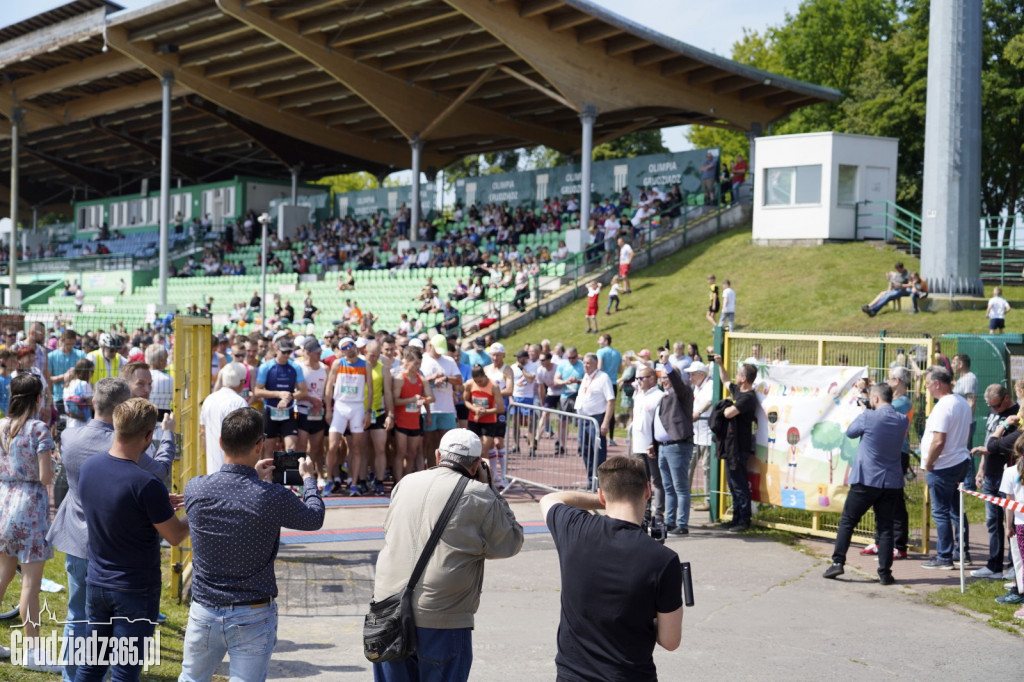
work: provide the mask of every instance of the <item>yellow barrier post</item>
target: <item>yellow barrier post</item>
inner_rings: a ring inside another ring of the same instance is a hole
[[[200,435],[199,419],[202,402],[210,392],[211,382],[211,353],[212,321],[205,317],[177,316],[174,322],[174,412],[178,433],[177,456],[173,464],[171,479],[172,493],[184,494],[185,485],[192,477],[205,474],[205,460]],[[170,561],[171,590],[180,603],[183,597],[183,586],[191,572],[191,539],[187,538],[179,546],[171,548]]]

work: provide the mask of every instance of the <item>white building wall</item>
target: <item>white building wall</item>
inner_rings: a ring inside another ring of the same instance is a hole
[[[833,239],[854,239],[855,213],[854,203],[868,199],[882,199],[894,202],[898,143],[895,139],[827,132],[755,138],[757,166],[754,188],[753,238],[756,242],[783,241],[818,242]],[[881,238],[881,232],[864,234],[863,230],[859,238]]]

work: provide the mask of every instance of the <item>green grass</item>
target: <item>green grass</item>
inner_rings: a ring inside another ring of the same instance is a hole
[[[893,312],[889,306],[872,319],[859,310],[886,286],[885,274],[900,260],[911,270],[919,269],[919,260],[879,243],[859,242],[806,247],[764,247],[751,244],[749,229],[739,228],[687,248],[636,273],[631,279],[634,294],[622,296],[622,312],[606,317],[607,288],[602,289],[599,322],[600,329],[613,335],[613,345],[621,350],[659,347],[666,339],[694,341],[703,349],[712,339],[711,326],[705,318],[708,302],[707,275],[715,274],[719,284],[729,278],[737,294],[737,331],[772,330],[845,332],[874,335],[884,328],[889,336],[904,334],[986,333],[988,324],[983,310],[910,314],[910,299],[903,299],[903,312]],[[589,350],[596,347],[596,337],[585,333],[585,295],[556,314],[521,329],[504,342],[512,349],[544,338]],[[1024,287],[1004,287],[1004,295],[1016,310],[1024,309]],[[1015,328],[1015,310],[1007,318],[1011,329]],[[986,295],[991,295],[992,286],[986,286]]]
[[[1013,613],[1019,609],[1021,605],[1007,605],[995,603],[994,599],[1004,594],[1003,581],[975,580],[967,584],[965,592],[961,594],[959,586],[943,588],[927,596],[928,600],[939,605],[967,611],[986,620],[989,625],[1018,634],[1024,634],[1021,629],[1024,622],[1014,618]]]
[[[165,681],[170,682],[178,679],[181,669],[184,635],[188,620],[188,606],[177,601],[169,592],[169,550],[164,549],[162,559],[164,586],[160,609],[167,617],[167,622],[159,626],[161,633],[161,663],[142,675],[143,680]],[[60,593],[41,593],[39,601],[57,616],[57,622],[62,623],[66,614],[68,594],[63,552],[55,552],[55,557],[46,563],[44,576],[66,587]],[[34,672],[11,665],[9,661],[0,662],[0,681],[35,682],[52,682],[59,678],[49,674]],[[8,611],[17,604],[20,593],[20,578],[16,577],[2,600],[2,611]],[[0,644],[9,645],[11,626],[20,625],[20,619],[16,618],[9,621],[0,621]],[[49,619],[44,612],[40,635],[48,635],[52,629],[57,631],[58,635],[62,634],[63,626]]]

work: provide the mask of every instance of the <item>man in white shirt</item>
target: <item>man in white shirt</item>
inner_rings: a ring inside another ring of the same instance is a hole
[[[614,414],[614,392],[611,382],[606,373],[598,369],[598,356],[592,352],[584,356],[584,376],[580,382],[575,401],[575,411],[582,416],[593,417],[599,425],[600,433],[594,435],[592,423],[588,421],[582,423],[579,434],[581,451],[587,471],[588,481],[588,489],[593,489],[594,477],[597,469],[607,458],[607,437]],[[591,455],[596,445],[596,458]]]
[[[200,436],[205,444],[206,460],[206,473],[211,474],[219,471],[224,462],[224,454],[220,444],[221,425],[228,414],[237,409],[248,406],[246,400],[241,397],[240,393],[246,374],[245,366],[237,362],[231,362],[220,371],[221,388],[210,395],[203,401],[200,414]]]
[[[619,275],[621,279],[622,291],[625,295],[631,293],[631,289],[628,277],[632,260],[634,255],[632,247],[627,243],[624,235],[619,235],[617,242],[619,247]]]
[[[931,396],[937,400],[927,420],[921,442],[921,466],[926,472],[926,479],[931,495],[931,510],[938,536],[937,556],[922,564],[926,569],[952,570],[955,538],[960,522],[956,501],[956,490],[970,470],[970,457],[967,442],[973,415],[967,400],[952,391],[952,376],[942,367],[932,366],[926,373],[926,388]]]
[[[693,478],[699,461],[702,468],[705,484],[705,493],[709,493],[710,475],[710,449],[712,438],[709,426],[709,420],[713,405],[713,381],[709,375],[708,367],[698,360],[689,365],[690,382],[694,392],[693,413],[695,456],[691,459],[689,477],[692,486]],[[710,509],[708,498],[698,505],[693,507],[693,511],[706,511]],[[714,363],[713,356],[708,362]]]
[[[724,280],[725,287],[722,293],[722,308],[719,319],[719,326],[725,326],[730,332],[733,328],[735,320],[735,312],[736,296],[735,291],[731,288],[731,284],[729,280]]]
[[[167,365],[168,353],[162,345],[154,343],[147,347],[145,353],[146,362],[150,365],[152,384],[150,400],[158,409],[161,418],[172,410],[172,403],[174,395],[174,385],[173,378],[164,371]]]
[[[436,334],[426,345],[420,368],[424,382],[430,383],[434,398],[424,432],[424,452],[432,452],[438,449],[441,440],[447,432],[457,427],[455,400],[455,391],[461,393],[463,380],[457,364],[448,355],[448,340],[443,334]]]
[[[654,527],[664,528],[664,515],[665,501],[661,475],[656,452],[650,447],[654,444],[653,421],[662,397],[662,392],[658,384],[657,372],[651,366],[645,365],[639,368],[636,373],[637,386],[634,395],[633,421],[630,426],[630,439],[633,457],[644,459],[652,486]]]

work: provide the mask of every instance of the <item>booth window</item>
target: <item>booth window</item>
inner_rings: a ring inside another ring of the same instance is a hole
[[[845,165],[839,164],[838,170],[837,205],[853,205],[856,201],[856,188],[858,167],[853,165]]]
[[[768,206],[779,206],[809,204],[820,204],[821,198],[821,165],[806,165],[808,166],[780,167],[765,169],[765,194],[764,203]]]

